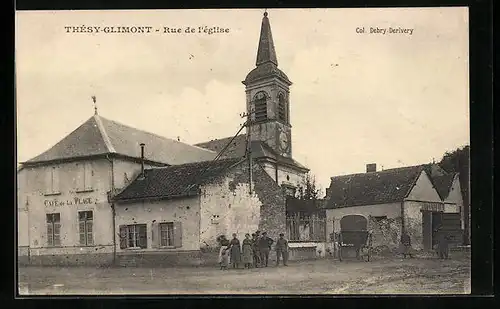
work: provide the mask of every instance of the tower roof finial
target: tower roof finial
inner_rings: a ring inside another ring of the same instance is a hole
[[[95,115],[98,115],[97,108],[96,100],[96,96],[94,95],[91,97],[94,104],[94,109]]]
[[[262,20],[261,30],[260,35],[257,55],[256,64],[258,66],[267,62],[273,63],[277,66],[278,64],[274,44],[272,36],[271,29],[268,17],[267,9],[265,9],[264,16]]]

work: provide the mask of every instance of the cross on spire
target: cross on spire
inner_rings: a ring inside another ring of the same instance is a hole
[[[278,64],[274,44],[272,36],[270,24],[268,16],[267,9],[265,9],[264,15],[262,21],[261,29],[258,48],[256,63],[257,66],[270,62],[277,66]]]
[[[94,95],[91,97],[94,104],[94,110],[96,116],[98,114],[97,110],[96,97],[96,96]]]

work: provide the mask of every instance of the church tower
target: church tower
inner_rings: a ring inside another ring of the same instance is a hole
[[[292,156],[291,131],[289,97],[289,87],[293,84],[286,75],[278,67],[278,63],[267,12],[265,12],[262,21],[256,61],[256,66],[246,77],[242,83],[246,86],[246,98],[247,112],[250,116],[250,140],[264,142],[269,146],[278,154],[284,157],[291,158]]]

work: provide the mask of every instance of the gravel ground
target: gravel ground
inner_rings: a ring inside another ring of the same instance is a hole
[[[290,263],[288,267],[274,267],[246,270],[242,269],[222,271],[216,268],[84,268],[31,267],[19,269],[19,295],[38,295],[139,294],[323,294],[459,294],[470,293],[470,258],[458,253],[449,260],[442,261],[435,258],[423,257],[410,259],[388,258],[376,258],[370,262],[350,261],[341,261],[328,259]]]

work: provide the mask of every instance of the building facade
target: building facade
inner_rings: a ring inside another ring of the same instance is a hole
[[[346,215],[361,215],[368,219],[369,227],[373,232],[373,246],[384,246],[394,249],[399,246],[402,233],[407,233],[410,237],[414,248],[419,250],[424,249],[431,250],[435,231],[438,227],[432,222],[437,214],[448,213],[457,213],[457,206],[454,202],[443,201],[426,170],[426,166],[420,165],[379,171],[367,169],[366,173],[333,177],[326,197],[328,201],[326,207],[327,219],[330,223],[327,228],[328,233],[340,233],[340,219]]]
[[[170,149],[154,152],[144,163],[147,167],[156,167],[182,163],[186,160],[204,160],[215,157],[215,153],[128,127],[102,117],[95,115],[44,153],[24,163],[18,173],[18,239],[20,262],[34,264],[110,264],[114,258],[114,245],[115,237],[113,231],[114,209],[108,199],[110,193],[127,185],[140,172],[142,165],[139,142],[147,143],[153,149]],[[185,151],[190,153],[185,156],[180,155]]]
[[[213,265],[217,263],[218,248],[217,237],[223,235],[230,237],[234,232],[242,242],[246,233],[250,234],[258,230],[265,231],[276,240],[279,234],[285,231],[285,200],[282,190],[259,165],[252,165],[252,186],[250,186],[249,166],[246,160],[232,158],[219,160],[215,162],[207,161],[146,170],[143,177],[138,177],[127,187],[112,199],[115,205],[116,213],[115,229],[119,232],[120,237],[116,249],[120,265]]]

